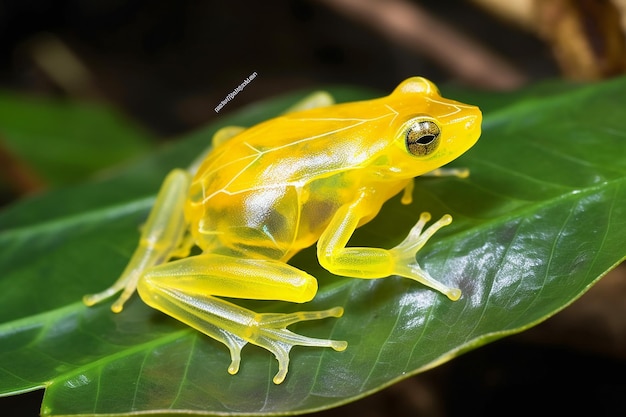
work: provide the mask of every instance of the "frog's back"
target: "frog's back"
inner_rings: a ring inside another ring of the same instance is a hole
[[[221,144],[211,152],[201,166],[192,183],[187,209],[187,215],[197,242],[203,249],[213,251],[245,251],[247,256],[259,256],[286,260],[303,248],[314,244],[338,207],[354,199],[357,188],[353,182],[361,180],[355,172],[371,160],[372,147],[359,127],[364,124],[363,120],[345,117],[327,118],[316,118],[283,117],[260,124]],[[389,112],[388,108],[382,106],[381,111]]]
[[[268,186],[307,182],[343,171],[354,169],[369,163],[372,155],[380,150],[371,138],[371,131],[379,130],[372,125],[388,126],[396,114],[380,100],[371,100],[372,107],[376,108],[372,116],[365,118],[350,117],[354,110],[348,105],[333,105],[332,118],[328,117],[329,108],[315,109],[276,118],[255,126],[226,141],[212,151],[205,160],[196,176],[194,181],[201,181],[205,188],[230,193],[235,193],[261,186]]]

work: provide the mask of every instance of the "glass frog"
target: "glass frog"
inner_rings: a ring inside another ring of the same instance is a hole
[[[228,371],[232,374],[238,373],[241,349],[249,342],[273,352],[280,366],[273,383],[280,384],[287,374],[290,349],[295,346],[329,347],[339,352],[347,348],[347,342],[312,338],[294,333],[285,327],[300,321],[342,316],[343,308],[291,313],[256,313],[219,297],[284,301],[301,303],[313,300],[318,289],[315,277],[287,263],[295,253],[316,243],[319,263],[335,275],[366,279],[400,276],[415,280],[446,295],[451,300],[459,299],[461,292],[432,278],[416,261],[416,253],[436,231],[452,221],[448,214],[423,230],[431,215],[423,213],[404,241],[391,249],[347,246],[353,231],[373,219],[387,200],[403,191],[402,203],[410,204],[414,177],[422,175],[463,175],[466,171],[439,169],[471,148],[481,134],[481,112],[477,107],[442,98],[436,86],[422,77],[412,77],[401,83],[388,97],[336,105],[328,94],[316,93],[282,115],[249,128],[227,127],[215,133],[213,147],[187,170],[176,169],[166,177],[140,237],[138,246],[121,277],[106,291],[83,298],[88,306],[123,291],[111,309],[118,313],[136,289],[144,302],[227,345],[232,359]],[[192,246],[200,247],[201,254],[189,257]]]

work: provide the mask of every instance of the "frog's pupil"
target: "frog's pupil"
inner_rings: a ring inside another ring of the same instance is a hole
[[[435,136],[433,135],[424,135],[417,139],[416,143],[426,145],[433,141],[435,138]]]

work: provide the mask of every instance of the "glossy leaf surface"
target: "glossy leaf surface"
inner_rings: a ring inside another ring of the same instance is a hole
[[[480,345],[534,325],[568,305],[626,256],[626,119],[623,115],[626,79],[567,90],[544,97],[504,101],[484,114],[484,134],[475,147],[453,164],[471,168],[470,179],[426,178],[417,181],[413,204],[404,206],[392,199],[374,221],[358,231],[353,244],[390,247],[402,240],[422,211],[430,211],[435,218],[449,212],[454,218],[453,224],[440,231],[418,254],[418,260],[432,275],[463,290],[463,297],[456,303],[411,281],[395,277],[370,281],[333,277],[318,266],[313,249],[300,253],[292,262],[320,279],[320,292],[314,301],[303,306],[280,303],[253,303],[255,309],[266,311],[290,311],[344,306],[345,317],[292,326],[305,335],[349,341],[346,352],[307,348],[294,348],[288,378],[278,387],[271,382],[278,365],[267,351],[249,346],[243,350],[241,371],[234,377],[225,372],[230,360],[226,348],[143,304],[136,296],[119,315],[110,312],[108,303],[87,309],[80,302],[82,295],[105,288],[120,273],[136,244],[138,226],[146,215],[161,180],[169,169],[185,165],[206,145],[215,129],[226,124],[250,125],[280,112],[293,98],[262,103],[235,116],[225,117],[219,123],[141,162],[116,178],[72,187],[14,205],[0,215],[0,379],[0,392],[6,395],[46,387],[43,415],[84,415],[187,411],[201,414],[248,413],[301,413],[334,406],[370,394],[400,379],[432,367]],[[340,94],[346,100],[365,96],[358,91]]]

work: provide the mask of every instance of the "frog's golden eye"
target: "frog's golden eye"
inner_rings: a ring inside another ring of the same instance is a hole
[[[420,120],[410,126],[406,133],[406,145],[409,152],[415,156],[426,156],[430,154],[438,147],[440,140],[440,128],[433,120]]]

